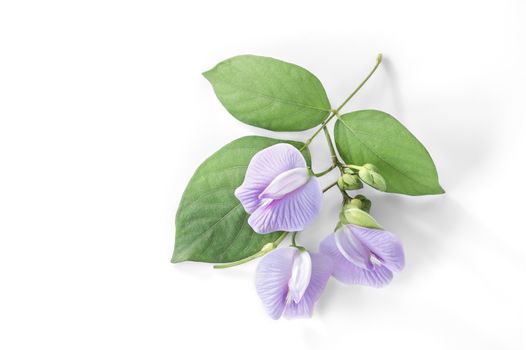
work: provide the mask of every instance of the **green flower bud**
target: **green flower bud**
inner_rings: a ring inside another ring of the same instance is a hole
[[[354,174],[354,171],[352,169],[348,168],[343,168],[343,172],[346,174]]]
[[[352,208],[356,208],[361,209],[364,203],[365,196],[359,195],[350,200],[346,200],[342,208],[342,212],[343,212],[348,209]]]
[[[385,180],[377,171],[370,169],[372,167],[376,169],[375,165],[365,164],[359,171],[359,176],[362,181],[375,188],[381,191],[385,191],[387,187]]]
[[[379,173],[379,169],[373,164],[367,163],[368,164],[364,164],[362,167],[367,169],[368,170]]]
[[[360,209],[361,209],[368,213],[370,212],[371,205],[371,201],[361,194],[354,197],[354,200],[359,200],[361,201],[361,205]]]
[[[342,177],[340,177],[339,179],[338,177],[337,183],[338,187],[343,190],[345,189],[346,184],[344,182]]]
[[[358,208],[351,207],[342,212],[346,222],[355,225],[369,228],[378,229],[383,229],[376,221],[373,217],[366,212]]]
[[[344,184],[345,190],[354,190],[362,188],[363,186],[362,182],[360,180],[359,176],[354,174],[343,174],[341,177],[342,181]]]
[[[275,248],[273,242],[271,242],[266,244],[262,247],[261,252],[266,253],[270,252],[271,251]]]

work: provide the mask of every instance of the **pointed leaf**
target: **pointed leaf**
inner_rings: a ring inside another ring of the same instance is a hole
[[[320,81],[311,73],[305,69],[296,65],[267,57],[248,55],[243,55],[227,59],[203,74],[211,83],[219,100],[231,114],[243,123],[275,131],[299,131],[311,128],[321,123],[328,115],[330,111],[330,105],[325,91]]]

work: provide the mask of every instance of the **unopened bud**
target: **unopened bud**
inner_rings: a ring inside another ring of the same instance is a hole
[[[354,190],[362,188],[363,186],[362,182],[360,180],[359,176],[358,176],[354,174],[349,174],[345,173],[339,178],[338,183],[338,185],[341,189],[346,190]]]
[[[379,170],[374,164],[366,163],[368,164],[364,164],[362,167],[367,169],[371,171],[378,172],[379,172]]]
[[[270,252],[271,251],[275,248],[273,242],[271,242],[266,244],[262,247],[261,252],[266,253]]]
[[[383,229],[376,221],[373,217],[366,212],[358,208],[352,208],[347,209],[343,212],[343,216],[344,216],[347,223],[353,224],[359,226],[376,229]]]
[[[359,171],[359,176],[362,181],[375,188],[381,191],[385,191],[387,187],[385,180],[377,171],[377,169],[374,165],[370,164],[365,164]]]
[[[338,187],[343,190],[345,189],[346,184],[344,182],[342,177],[340,177],[339,179],[338,177],[337,183]]]
[[[358,189],[363,187],[363,185],[359,178],[359,176],[354,174],[344,174],[342,177],[343,181],[345,182],[349,190],[350,189]]]
[[[360,200],[361,202],[361,209],[369,214],[371,206],[371,201],[361,194],[354,197],[353,200]]]

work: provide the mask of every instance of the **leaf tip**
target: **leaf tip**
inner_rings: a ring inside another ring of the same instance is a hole
[[[177,252],[179,251],[174,250],[172,257],[170,261],[170,262],[174,264],[182,262],[187,260],[188,259]]]
[[[204,78],[210,81],[210,76],[213,69],[211,69],[206,71],[205,71],[201,73]]]

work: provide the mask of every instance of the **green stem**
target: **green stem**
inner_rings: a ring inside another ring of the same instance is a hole
[[[376,63],[372,70],[370,72],[366,77],[351,94],[336,110],[336,114],[345,106],[350,99],[358,92],[374,73],[376,71],[382,60],[382,55],[380,52],[377,56]]]
[[[332,110],[332,112],[329,116],[306,142],[300,151],[301,151],[307,147],[323,128],[327,127],[326,126],[334,116],[338,115],[340,111],[356,94],[376,71],[382,60],[382,54],[380,53],[377,57],[376,64],[370,72],[366,77],[358,86],[344,101],[336,110]]]
[[[341,166],[344,168],[348,168],[352,169],[359,170],[363,168],[363,166],[359,166],[350,164],[342,164]]]
[[[303,151],[321,131],[327,124],[335,115],[334,110],[331,114],[321,125],[314,133],[309,139],[307,139],[305,143],[300,150],[301,151]]]
[[[288,234],[290,232],[284,232],[273,242],[272,243],[272,248],[270,249],[265,249],[266,245],[265,245],[263,249],[256,253],[240,260],[228,263],[216,265],[213,266],[214,269],[221,269],[228,268],[240,265],[248,262],[252,260],[256,259],[265,255],[279,246],[279,245],[284,239]]]
[[[352,197],[348,195],[348,193],[344,190],[340,189],[340,191],[345,202],[345,200],[346,200],[350,201],[352,198]]]
[[[297,246],[296,243],[296,238],[297,232],[294,232],[291,239],[291,245],[295,247]]]
[[[323,128],[325,135],[326,139],[328,144],[331,156],[331,160],[333,164],[333,167],[337,167],[336,166],[340,167],[340,163],[336,155],[335,149],[331,139],[330,134],[326,126]]]
[[[336,185],[337,185],[337,181],[336,181],[332,183],[323,189],[323,193],[324,193]]]
[[[327,169],[326,170],[319,173],[315,173],[311,171],[313,176],[318,177],[320,177],[328,173],[334,169],[338,165],[334,164],[332,165]]]
[[[221,269],[228,268],[240,265],[260,257],[266,254],[265,252],[259,251],[259,252],[255,254],[240,260],[229,263],[222,264],[213,266],[214,269]]]

